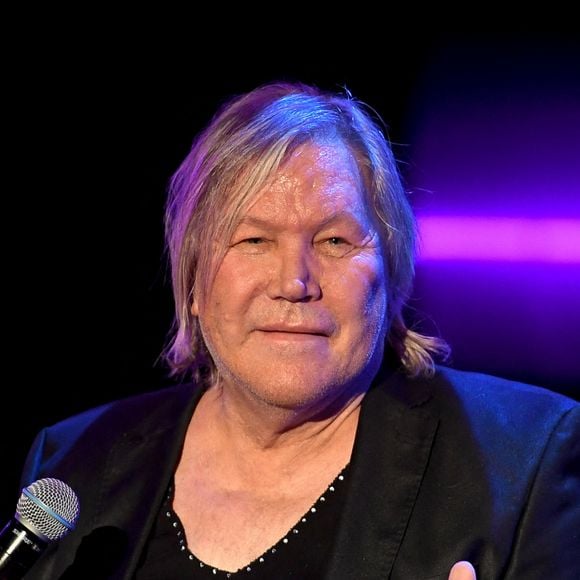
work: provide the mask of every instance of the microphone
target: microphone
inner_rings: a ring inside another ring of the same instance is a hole
[[[17,580],[23,577],[30,569],[50,543],[60,540],[74,528],[79,514],[79,501],[74,491],[62,480],[51,478],[44,478],[36,481],[23,489],[14,516],[0,532],[0,580]]]

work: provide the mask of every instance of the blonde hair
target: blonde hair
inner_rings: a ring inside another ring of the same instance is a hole
[[[389,307],[387,340],[406,372],[412,376],[431,375],[434,367],[433,355],[445,354],[447,347],[439,338],[424,336],[407,328],[402,312],[412,287],[417,233],[415,219],[406,195],[390,145],[379,125],[378,117],[364,104],[351,96],[326,92],[314,87],[296,83],[272,83],[260,87],[225,104],[195,140],[189,153],[171,179],[165,217],[166,239],[170,259],[175,307],[175,318],[170,339],[164,355],[173,375],[190,375],[197,381],[214,380],[216,369],[204,343],[197,317],[190,312],[193,299],[203,304],[229,240],[245,207],[294,150],[305,142],[321,139],[339,139],[351,148],[365,181],[367,201],[379,226],[388,276],[387,300]]]

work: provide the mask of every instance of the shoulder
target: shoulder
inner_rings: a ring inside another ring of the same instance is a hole
[[[203,391],[192,384],[182,384],[131,396],[106,403],[71,416],[42,429],[37,435],[30,448],[25,463],[21,479],[24,485],[46,474],[54,473],[69,474],[69,470],[74,470],[79,458],[90,457],[92,466],[103,466],[111,449],[123,442],[136,442],[140,440],[154,439],[158,433],[179,433]]]
[[[382,382],[383,388],[376,391],[367,405],[379,409],[375,414],[385,415],[386,409],[395,407],[402,416],[429,417],[437,422],[439,436],[446,441],[470,441],[476,446],[488,447],[501,453],[511,445],[523,450],[539,452],[553,436],[558,437],[560,433],[580,433],[580,403],[566,396],[544,388],[490,375],[438,366],[432,378],[410,378],[398,373],[391,374]]]
[[[66,481],[75,481],[80,489],[85,485],[80,483],[78,466],[83,465],[84,477],[91,479],[100,470],[104,469],[112,450],[123,447],[129,449],[138,446],[140,442],[152,442],[160,438],[170,445],[174,435],[179,436],[203,391],[192,384],[181,384],[112,401],[71,416],[42,429],[37,435],[29,450],[21,476],[22,486],[34,480],[51,474]],[[90,463],[83,461],[90,457]]]
[[[45,432],[53,438],[60,439],[76,439],[86,432],[91,431],[105,431],[115,436],[123,432],[129,431],[145,420],[151,423],[171,422],[191,401],[196,399],[197,387],[192,384],[179,384],[114,400],[78,413],[62,420],[46,428]]]
[[[568,397],[545,388],[482,373],[458,370],[439,366],[432,380],[433,388],[433,394],[437,397],[444,399],[455,397],[463,403],[480,408],[486,408],[512,410],[518,414],[551,413],[560,413],[579,407],[580,403]]]
[[[564,423],[571,425],[574,429],[578,429],[580,421],[580,403],[568,397],[542,387],[480,373],[457,370],[439,366],[432,380],[432,406],[443,420],[452,421],[459,421],[479,433],[482,439],[495,438],[500,434],[508,440],[519,439],[540,445],[544,442]]]

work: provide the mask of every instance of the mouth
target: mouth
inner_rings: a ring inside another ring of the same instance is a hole
[[[328,330],[320,327],[304,326],[291,326],[277,325],[257,328],[257,331],[262,337],[270,342],[289,343],[318,343],[322,340],[329,339],[330,333]]]
[[[280,330],[259,330],[258,333],[267,344],[274,345],[298,345],[311,347],[320,346],[328,341],[328,337],[326,334],[318,332],[311,332]]]
[[[263,333],[275,335],[277,334],[282,335],[300,335],[311,336],[326,337],[330,336],[330,332],[327,329],[319,327],[293,326],[266,326],[264,327],[258,327],[257,330]]]

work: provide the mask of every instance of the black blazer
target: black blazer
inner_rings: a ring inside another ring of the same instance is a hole
[[[546,390],[483,375],[440,368],[432,380],[410,380],[398,374],[378,377],[364,399],[347,484],[347,498],[325,579],[339,580],[378,579],[446,579],[452,564],[465,558],[475,565],[479,580],[580,579],[580,404]],[[80,517],[76,529],[62,540],[50,546],[26,579],[131,579],[177,463],[188,423],[201,392],[192,385],[181,385],[103,405],[41,431],[33,444],[22,476],[23,486],[43,477],[56,477],[68,483],[80,496]]]

